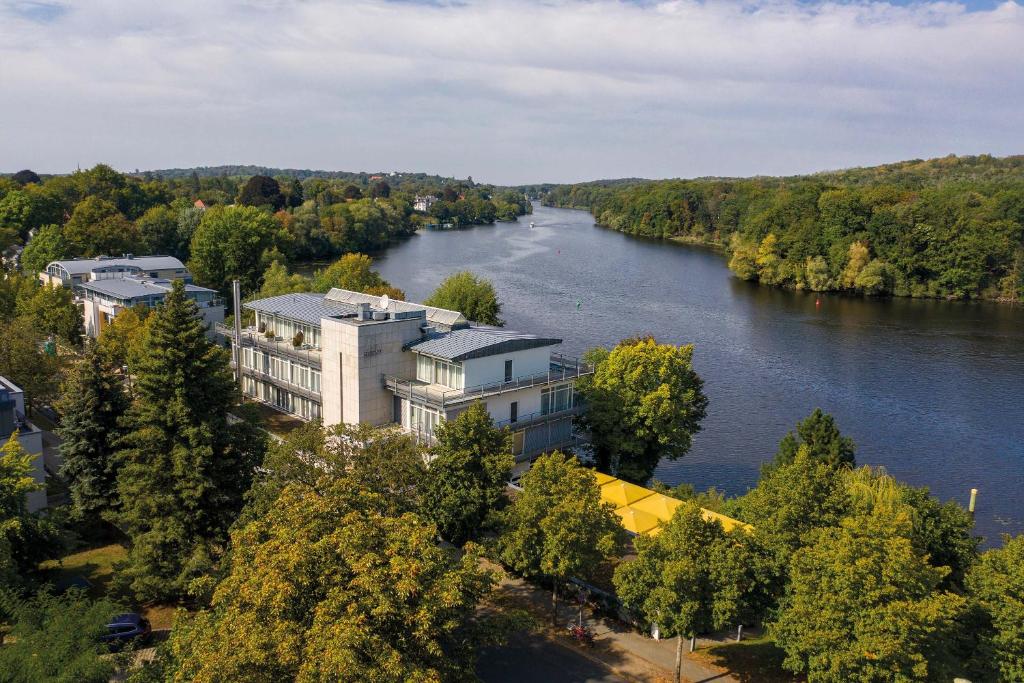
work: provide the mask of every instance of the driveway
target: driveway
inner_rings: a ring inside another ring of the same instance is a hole
[[[477,671],[484,683],[521,683],[525,681],[532,683],[627,683],[627,680],[612,673],[607,667],[588,658],[573,649],[554,642],[540,635],[517,634],[503,647],[486,649],[481,654]]]

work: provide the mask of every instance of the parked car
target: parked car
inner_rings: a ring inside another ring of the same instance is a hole
[[[101,641],[107,643],[113,648],[118,648],[129,642],[136,640],[140,642],[147,640],[151,633],[151,626],[148,620],[138,613],[125,613],[114,616],[107,625],[107,633],[101,636]]]

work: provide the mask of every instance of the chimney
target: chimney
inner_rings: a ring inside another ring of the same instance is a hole
[[[362,302],[357,304],[358,311],[357,318],[359,320],[371,320],[371,314],[370,307],[369,303]]]

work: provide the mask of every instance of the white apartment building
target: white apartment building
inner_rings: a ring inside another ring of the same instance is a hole
[[[43,453],[42,431],[25,418],[24,392],[9,380],[0,375],[0,445],[7,442],[13,433],[17,432],[18,441],[28,454],[36,456],[33,460],[33,479],[40,485],[45,484],[45,469]],[[27,507],[30,512],[35,512],[47,506],[47,500],[45,488],[27,494]]]
[[[430,444],[439,421],[450,419],[475,402],[482,402],[498,426],[509,426],[513,433],[513,452],[520,462],[552,449],[570,447],[578,441],[571,422],[579,407],[573,391],[576,378],[593,371],[583,363],[553,352],[562,340],[472,324],[461,313],[333,288],[328,294],[290,294],[254,301],[243,305],[255,313],[255,325],[244,329],[234,344],[244,394],[305,419],[321,419],[326,425],[366,423],[377,425],[395,423]],[[233,339],[234,331],[220,325],[219,331]]]
[[[39,276],[41,283],[72,288],[82,312],[85,333],[94,339],[123,310],[141,305],[151,309],[160,303],[170,291],[174,280],[182,280],[185,284],[186,296],[197,303],[200,316],[207,325],[209,336],[214,336],[214,326],[224,320],[224,305],[216,290],[193,285],[191,274],[179,259],[169,256],[137,256],[126,254],[121,257],[106,257],[70,259],[51,262]]]

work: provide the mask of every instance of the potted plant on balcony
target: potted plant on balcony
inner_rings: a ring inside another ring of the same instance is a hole
[[[292,343],[294,348],[298,349],[303,345],[304,341],[304,335],[301,330],[296,332],[292,339]]]
[[[276,336],[275,332],[271,329],[266,329],[265,334],[264,332],[265,336],[268,340],[273,340]]]
[[[260,322],[258,327],[258,331],[261,335],[262,334],[266,332],[266,323],[264,322]]]

